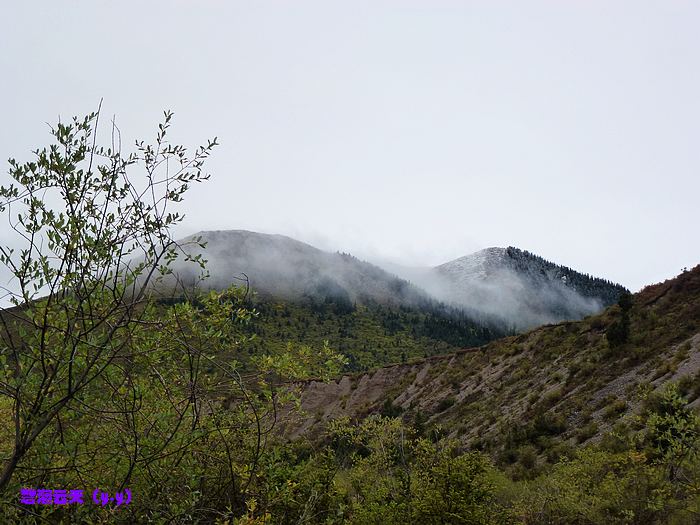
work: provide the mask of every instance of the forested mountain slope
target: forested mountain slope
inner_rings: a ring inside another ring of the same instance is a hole
[[[362,371],[388,364],[453,352],[466,345],[471,346],[483,344],[504,335],[499,330],[477,324],[462,311],[448,308],[437,303],[432,306],[427,305],[422,308],[394,307],[372,302],[347,309],[332,302],[280,302],[255,300],[252,304],[259,313],[255,321],[248,326],[249,333],[258,336],[242,348],[251,355],[275,354],[284,351],[288,344],[307,345],[313,348],[320,348],[326,341],[332,349],[342,353],[347,359],[346,371]]]

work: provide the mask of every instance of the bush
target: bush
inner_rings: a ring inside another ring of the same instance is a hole
[[[629,318],[624,313],[622,318],[614,321],[608,328],[606,331],[606,338],[611,348],[616,348],[627,342],[629,338]]]
[[[455,397],[453,396],[449,396],[447,397],[442,399],[439,403],[436,408],[436,412],[442,412],[448,409],[454,405],[456,401]]]
[[[598,424],[595,422],[590,422],[583,427],[577,432],[576,439],[578,443],[582,443],[586,441],[596,435],[598,431]]]
[[[603,413],[603,419],[608,420],[613,419],[617,417],[625,411],[627,407],[627,401],[620,399],[616,400],[606,407]]]

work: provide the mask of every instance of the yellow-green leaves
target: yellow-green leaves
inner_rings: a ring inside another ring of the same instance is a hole
[[[273,372],[286,379],[297,380],[314,378],[324,380],[337,376],[347,363],[347,359],[342,355],[332,350],[326,340],[321,348],[313,348],[309,346],[288,342],[285,350],[274,354],[261,356],[255,360],[262,371]]]

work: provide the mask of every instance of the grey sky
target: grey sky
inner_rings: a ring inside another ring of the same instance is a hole
[[[616,280],[634,290],[672,276],[700,262],[698,235],[700,200],[700,2],[494,2],[188,2],[70,1],[5,2],[0,19],[0,158],[29,159],[30,150],[47,142],[46,122],[92,111],[104,96],[104,114],[115,115],[126,139],[151,137],[164,108],[175,110],[174,140],[194,146],[217,134],[221,144],[209,164],[212,180],[189,194],[181,236],[200,230],[240,228],[290,235],[323,248],[413,264],[437,264],[484,247],[513,245],[582,271]],[[4,163],[0,183],[8,181]]]

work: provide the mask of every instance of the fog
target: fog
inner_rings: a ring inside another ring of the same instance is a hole
[[[193,256],[202,255],[206,261],[207,276],[202,275],[199,267],[180,256],[173,265],[174,277],[162,280],[158,288],[159,293],[171,294],[174,285],[190,290],[195,282],[199,288],[225,289],[230,286],[249,286],[252,291],[264,297],[279,300],[323,300],[327,298],[341,299],[351,303],[372,301],[384,304],[417,305],[428,297],[425,293],[374,265],[359,260],[349,254],[332,253],[324,251],[285,236],[263,234],[240,230],[203,232],[181,240],[182,253]],[[203,248],[193,241],[196,237],[207,245]]]
[[[175,277],[164,280],[158,287],[158,293],[169,295],[192,289],[195,281],[200,288],[224,289],[231,285],[250,286],[252,291],[267,299],[299,301],[322,301],[329,299],[349,304],[378,303],[422,308],[434,302],[441,302],[467,312],[472,318],[510,330],[520,330],[568,319],[578,319],[603,310],[603,299],[611,303],[610,294],[599,297],[586,297],[567,284],[559,269],[547,266],[537,260],[530,260],[519,270],[507,266],[513,260],[505,256],[505,250],[495,248],[490,258],[482,252],[435,267],[405,267],[397,265],[373,265],[347,254],[327,252],[288,237],[237,230],[202,232],[196,236],[207,246],[201,249],[192,237],[181,240],[187,254],[204,256],[209,277],[198,281],[199,267],[182,257],[173,265]]]
[[[591,314],[600,312],[604,307],[599,299],[585,297],[557,281],[537,282],[508,269],[499,269],[490,273],[488,279],[482,280],[475,279],[458,283],[449,276],[432,269],[417,270],[402,274],[407,278],[425,290],[437,299],[447,303],[462,306],[492,318],[502,320],[507,326],[520,330],[564,320],[579,319]]]

